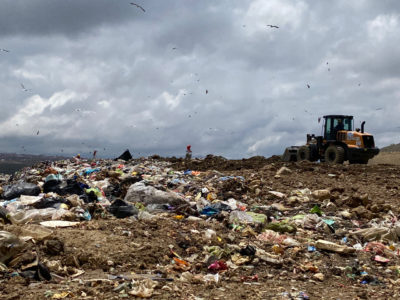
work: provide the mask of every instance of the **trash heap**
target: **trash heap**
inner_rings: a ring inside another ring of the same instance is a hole
[[[12,299],[18,285],[27,285],[32,297],[57,299],[95,297],[100,294],[106,297],[168,298],[205,299],[227,295],[233,299],[247,297],[251,299],[307,299],[314,298],[351,299],[358,297],[397,295],[400,271],[399,250],[400,224],[397,207],[388,201],[376,201],[378,195],[391,201],[389,195],[397,195],[397,189],[386,189],[385,195],[372,185],[359,186],[352,185],[365,171],[367,167],[355,166],[328,167],[310,163],[285,164],[266,160],[264,165],[258,163],[253,168],[237,170],[228,163],[229,171],[220,171],[202,166],[202,160],[189,162],[203,171],[188,169],[184,161],[171,163],[166,159],[130,159],[126,160],[99,160],[95,161],[76,159],[39,164],[10,176],[0,175],[0,286]],[[382,166],[368,171],[381,174]],[[205,163],[212,166],[212,157],[207,157]],[[30,282],[41,282],[40,288]]]

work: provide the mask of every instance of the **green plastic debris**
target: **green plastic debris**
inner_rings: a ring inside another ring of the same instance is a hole
[[[300,220],[304,219],[305,215],[303,214],[299,214],[294,216],[293,215],[292,220]]]
[[[318,215],[318,216],[322,216],[322,211],[318,205],[315,205],[310,211],[310,213],[314,213]]]
[[[133,204],[135,205],[134,206],[138,209],[142,211],[144,211],[146,208],[143,203],[137,202]]]
[[[102,195],[101,191],[97,188],[88,188],[90,189],[85,189],[86,194],[89,194],[90,192],[94,192],[94,194],[98,197],[102,197]]]
[[[230,251],[225,250],[218,246],[204,246],[204,250],[205,250],[213,256],[218,257],[216,258],[221,259],[223,257],[227,257],[230,253]]]
[[[295,233],[297,230],[296,226],[288,223],[287,221],[283,221],[281,222],[276,222],[270,223],[265,226],[265,229],[273,230],[273,231],[281,233]]]
[[[265,223],[267,219],[267,216],[266,215],[252,212],[246,212],[246,214],[252,217],[255,224],[256,223]]]

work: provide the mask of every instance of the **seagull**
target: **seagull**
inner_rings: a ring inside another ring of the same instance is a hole
[[[26,89],[26,88],[22,83],[20,84],[24,92],[25,91],[26,92],[30,90]]]
[[[130,4],[137,7],[143,11],[144,13],[145,11],[145,9],[141,6],[135,3],[131,2]]]
[[[273,28],[277,28],[278,30],[279,27],[275,25],[267,25],[268,27]]]
[[[307,87],[310,88],[310,86],[311,85],[307,84]]]
[[[10,50],[4,49],[0,49],[0,51],[4,52],[8,52],[6,53],[10,52]]]

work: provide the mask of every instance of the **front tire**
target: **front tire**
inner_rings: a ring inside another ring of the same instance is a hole
[[[343,147],[334,145],[332,145],[328,147],[325,152],[325,161],[328,163],[337,164],[341,164],[344,162],[345,152]]]
[[[297,161],[303,161],[307,160],[310,161],[311,153],[310,148],[307,146],[301,146],[298,150],[297,157]]]

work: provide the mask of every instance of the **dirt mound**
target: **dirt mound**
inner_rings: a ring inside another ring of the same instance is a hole
[[[149,283],[147,290],[143,286],[141,291],[151,291],[151,299],[309,299],[387,299],[397,299],[400,295],[398,274],[400,262],[399,252],[400,227],[398,219],[400,212],[400,167],[393,165],[331,165],[311,162],[281,163],[278,157],[267,158],[259,156],[241,160],[228,160],[222,157],[209,155],[203,160],[192,160],[191,170],[206,170],[199,173],[171,171],[170,163],[159,157],[122,164],[109,162],[98,165],[99,171],[76,165],[89,186],[107,177],[109,186],[103,190],[107,198],[124,198],[125,190],[140,179],[158,190],[178,193],[189,200],[186,207],[160,206],[149,205],[149,213],[119,220],[97,206],[98,211],[89,210],[92,220],[83,219],[74,227],[52,229],[53,233],[44,239],[25,237],[35,231],[26,231],[31,224],[0,224],[0,230],[24,237],[28,246],[21,255],[0,266],[0,281],[1,299],[20,299],[22,294],[28,299],[118,299],[131,297],[138,284]],[[47,281],[24,277],[36,256],[50,271],[54,279]],[[173,163],[177,169],[187,170],[183,160],[176,159]],[[32,179],[44,181],[36,172],[27,173]],[[141,201],[135,204],[142,213],[146,212]],[[375,227],[379,227],[378,236],[370,236]],[[3,206],[12,205],[10,201],[3,202]],[[354,234],[364,230],[367,234],[359,235]],[[0,247],[0,252],[11,247]],[[216,271],[210,267],[225,268]],[[329,250],[333,243],[336,251]],[[277,173],[284,166],[285,172]],[[74,207],[71,212],[80,213]]]
[[[225,171],[230,171],[246,169],[259,169],[268,164],[281,161],[280,156],[274,156],[267,158],[263,156],[255,156],[247,159],[235,160],[230,160],[225,158],[221,156],[216,156],[209,154],[203,159],[194,159],[190,161],[185,161],[184,159],[180,159],[175,161],[170,161],[173,162],[172,167],[178,170],[184,170],[188,169],[202,171],[210,170]]]
[[[396,144],[392,144],[388,146],[384,147],[379,150],[382,152],[400,152],[400,143]]]

